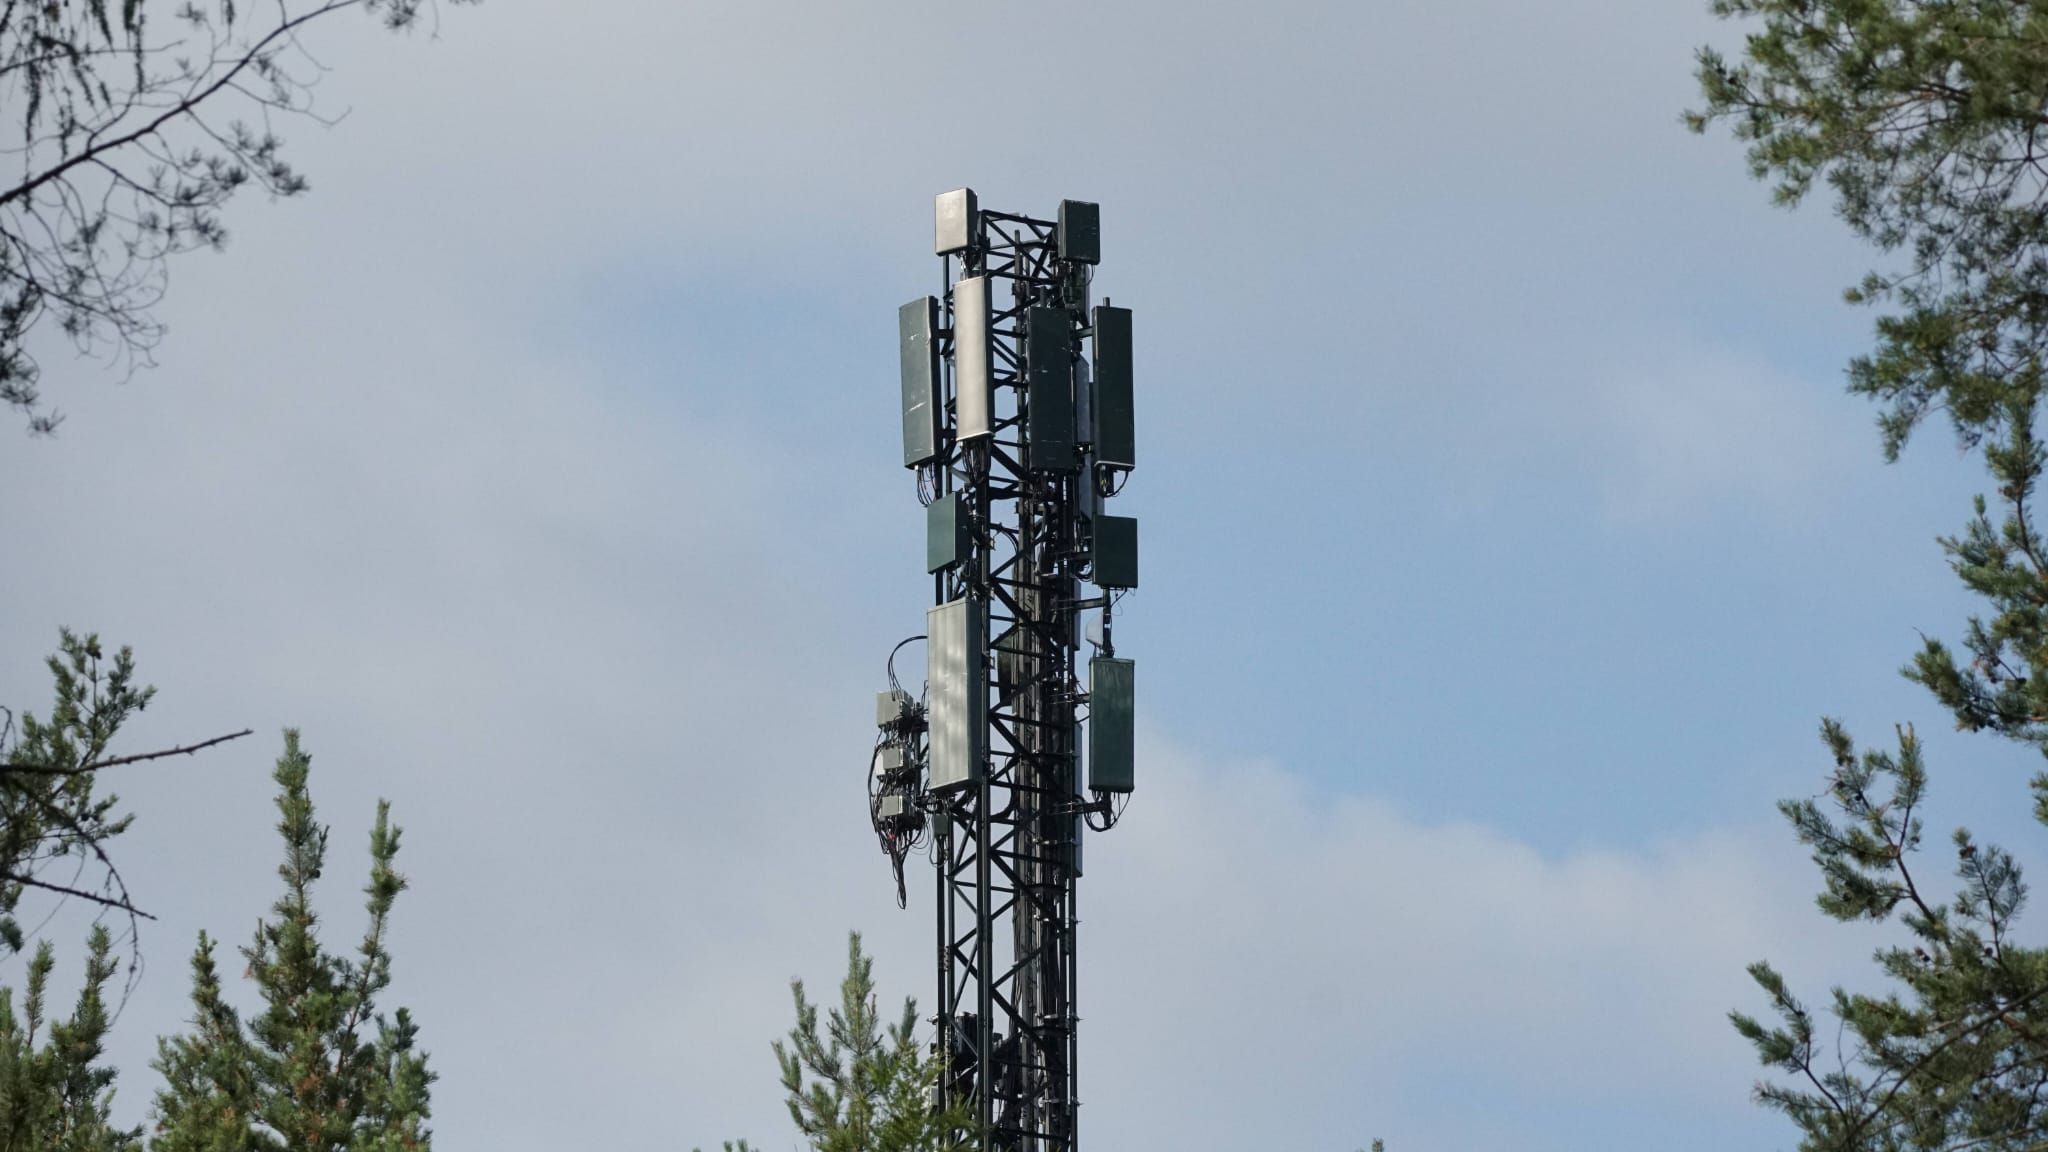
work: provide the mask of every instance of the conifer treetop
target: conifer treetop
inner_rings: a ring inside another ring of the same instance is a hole
[[[371,869],[366,894],[367,926],[353,958],[324,949],[312,891],[325,867],[329,829],[318,822],[308,789],[311,761],[296,731],[288,731],[275,773],[283,891],[240,954],[264,1007],[245,1023],[223,997],[213,941],[202,933],[192,961],[194,1018],[190,1033],[161,1041],[156,1065],[167,1081],[156,1102],[157,1124],[150,1148],[164,1152],[257,1152],[400,1152],[431,1149],[429,1089],[435,1078],[418,1046],[418,1027],[404,1007],[385,1017],[377,1001],[392,979],[388,935],[390,910],[407,883],[393,865],[402,837],[381,800],[370,838]]]

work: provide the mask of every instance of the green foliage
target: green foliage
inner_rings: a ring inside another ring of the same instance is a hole
[[[1737,61],[1703,49],[1697,72],[1705,104],[1687,118],[1696,131],[1724,121],[1747,146],[1752,174],[1773,183],[1780,203],[1796,203],[1825,180],[1843,220],[1894,264],[1849,292],[1850,301],[1883,306],[1873,350],[1849,365],[1850,390],[1879,401],[1886,458],[1893,458],[1927,416],[1944,412],[1964,445],[1981,451],[1995,487],[1992,498],[1979,497],[1962,534],[1940,541],[1959,577],[1990,609],[1967,623],[1960,656],[1938,639],[1926,639],[1905,674],[1930,689],[1963,730],[1993,732],[2048,753],[2048,564],[2031,507],[2045,461],[2037,433],[2048,327],[2048,4],[2025,0],[1712,0],[1716,15],[1744,20],[1749,33]],[[1783,1080],[1759,1085],[1759,1098],[1797,1123],[1805,1150],[2015,1150],[2048,1146],[2041,1096],[2048,1090],[2048,952],[2016,944],[2011,929],[2026,900],[2020,870],[2006,851],[1954,834],[1956,890],[1943,901],[1917,872],[1928,778],[1916,738],[1902,729],[1896,753],[1858,753],[1839,725],[1822,726],[1835,766],[1825,799],[1788,802],[1782,808],[1822,871],[1821,909],[1837,919],[1896,923],[1904,940],[1876,956],[1889,989],[1879,996],[1834,991],[1826,1027],[1768,963],[1750,969],[1777,1017],[1771,1026],[1738,1012],[1733,1022]],[[2048,773],[2034,779],[2036,816],[2048,823]]]
[[[1686,117],[1696,131],[1724,120],[1746,144],[1752,173],[1773,183],[1779,202],[1797,202],[1821,179],[1834,189],[1838,213],[1859,236],[1903,259],[1895,274],[1874,273],[1849,295],[1855,301],[1898,305],[1879,321],[1877,348],[1851,365],[1851,388],[1883,401],[1885,446],[1894,455],[1923,416],[1944,410],[1969,443],[2032,409],[2041,387],[2041,354],[2048,339],[2048,179],[2042,165],[2048,150],[2048,10],[2030,0],[1712,0],[1716,15],[1753,21],[1739,61],[1702,49],[1697,66],[1705,106]]]
[[[0,725],[0,948],[9,953],[21,952],[26,942],[16,915],[25,892],[32,887],[83,898],[132,911],[125,888],[104,844],[130,827],[131,817],[118,813],[118,797],[96,793],[93,767],[106,759],[109,747],[125,721],[146,707],[155,691],[136,682],[132,651],[124,647],[108,659],[97,636],[61,632],[59,653],[47,661],[55,686],[55,701],[46,721],[24,711],[15,729],[11,713]],[[100,881],[94,888],[81,888],[68,873],[62,883],[49,878],[54,866],[68,860],[100,871]]]
[[[2048,751],[2048,642],[2048,571],[2031,504],[2041,476],[2045,456],[2035,433],[2036,408],[2031,398],[2023,408],[2014,408],[1998,439],[1984,443],[1984,456],[1996,482],[2002,510],[1999,524],[1993,524],[1987,500],[1980,496],[1963,534],[1941,541],[1963,583],[1990,605],[1990,618],[1972,616],[1962,639],[1968,662],[1961,662],[1941,640],[1927,639],[1906,674],[1927,686],[1953,713],[1960,729],[1995,732]],[[2036,796],[2048,795],[2048,777],[2036,777]]]
[[[2048,997],[2048,950],[2016,944],[2012,926],[2027,896],[2019,867],[2005,850],[1977,843],[1962,829],[1952,838],[1958,887],[1950,900],[1937,901],[1916,871],[1928,777],[1912,730],[1899,731],[1897,753],[1857,752],[1841,726],[1828,720],[1822,730],[1835,762],[1825,805],[1806,799],[1781,805],[1825,877],[1819,906],[1837,920],[1895,921],[1906,930],[1905,941],[1881,950],[1875,959],[1896,990],[1874,996],[1835,990],[1829,1010],[1843,1028],[1825,1028],[1767,962],[1750,968],[1778,1020],[1770,1027],[1739,1011],[1730,1018],[1767,1065],[1788,1079],[1759,1085],[1758,1098],[1798,1124],[1804,1150],[2013,1150],[2038,1146],[2048,1131],[2048,1041],[2040,1011]],[[1822,1046],[1832,1038],[1844,1048],[1830,1055]]]
[[[311,892],[325,862],[328,830],[317,822],[307,787],[310,759],[289,730],[275,774],[284,858],[279,871],[285,890],[241,954],[265,1008],[245,1024],[223,997],[212,940],[202,933],[192,961],[194,1018],[189,1034],[160,1041],[157,1065],[167,1081],[156,1102],[157,1124],[151,1147],[158,1152],[393,1152],[430,1149],[429,1087],[435,1078],[417,1044],[417,1027],[403,1007],[388,1019],[377,1009],[377,998],[389,985],[391,961],[386,941],[390,908],[407,883],[392,867],[401,836],[381,801],[371,838],[371,875],[366,889],[369,925],[353,959],[328,953],[321,946]]]
[[[141,1152],[141,1129],[119,1130],[110,1120],[115,1070],[100,1063],[110,1022],[104,993],[118,966],[111,956],[111,938],[104,927],[95,927],[89,940],[85,979],[70,1019],[45,1025],[46,982],[55,962],[48,942],[39,946],[29,966],[25,996],[18,1015],[11,990],[0,990],[0,1152]]]
[[[961,1105],[936,1113],[931,1103],[942,1072],[937,1058],[926,1053],[915,1039],[916,1002],[908,997],[894,1022],[885,1025],[874,990],[871,958],[864,954],[858,933],[849,935],[847,972],[841,983],[839,1002],[824,1012],[808,998],[802,981],[791,982],[796,1021],[787,1038],[772,1044],[792,1121],[814,1152],[960,1152],[974,1146],[971,1135],[974,1122],[969,1110]],[[725,1152],[750,1152],[747,1143],[726,1143]]]

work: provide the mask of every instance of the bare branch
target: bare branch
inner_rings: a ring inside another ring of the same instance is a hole
[[[15,875],[0,877],[6,882],[29,888],[51,892],[69,897],[77,897],[101,906],[121,911],[132,916],[153,920],[158,919],[153,915],[136,907],[125,897],[110,897],[88,891],[35,878]]]
[[[0,778],[14,774],[41,776],[74,776],[109,768],[181,755],[189,755],[231,741],[251,735],[253,730],[246,729],[188,745],[63,767],[11,762],[0,764]]]

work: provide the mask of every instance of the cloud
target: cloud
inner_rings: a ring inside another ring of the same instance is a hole
[[[1169,629],[1234,649],[1147,680],[1168,687],[1228,666],[1332,680],[1361,663],[1390,710],[1419,682],[1465,692],[1464,656],[1511,632],[1496,617],[1447,615],[1439,662],[1418,671],[1349,641],[1340,659],[1291,667],[1301,628],[1362,600],[1359,555],[1318,556],[1288,588],[1316,619],[1243,624],[1275,584],[1263,561],[1353,547],[1444,572],[1515,568],[1458,548],[1489,533],[1472,521],[1429,535],[1444,485],[1576,501],[1583,475],[1626,516],[1755,508],[1817,484],[1797,382],[1772,357],[1657,307],[1724,253],[1779,259],[1783,300],[1840,278],[1807,270],[1805,233],[1698,203],[1701,173],[1727,165],[1672,126],[1696,23],[1640,5],[1301,5],[1250,21],[1235,7],[1052,8],[1075,55],[1016,125],[986,57],[1018,29],[996,8],[621,4],[578,9],[497,0],[447,12],[441,41],[397,43],[365,26],[334,35],[334,89],[357,110],[336,132],[292,129],[316,188],[303,204],[238,204],[230,252],[176,264],[164,367],[121,389],[50,358],[50,396],[74,415],[59,442],[0,446],[0,485],[12,496],[0,583],[0,702],[37,699],[35,655],[65,622],[135,644],[162,693],[136,743],[254,725],[265,740],[122,782],[142,821],[125,848],[151,910],[150,973],[118,1036],[125,1113],[142,1114],[151,1039],[185,1019],[182,952],[201,926],[237,943],[274,894],[267,768],[279,726],[304,727],[335,848],[324,903],[336,944],[348,939],[372,802],[393,799],[415,885],[397,911],[398,1000],[415,1005],[438,1068],[437,1124],[451,1148],[679,1148],[729,1135],[788,1141],[765,1044],[787,1024],[787,978],[836,979],[844,930],[863,927],[893,994],[927,989],[928,902],[899,913],[860,819],[858,775],[881,653],[920,619],[915,508],[891,457],[889,310],[932,282],[926,197],[969,181],[994,205],[1043,208],[1077,193],[1106,203],[1106,289],[1140,306],[1148,352],[1141,515],[1179,530],[1194,568],[1245,576],[1172,620],[1132,613],[1132,649]],[[1866,946],[1811,914],[1806,870],[1776,830],[1701,830],[1558,855],[1559,829],[1418,821],[1384,798],[1400,774],[1565,779],[1571,761],[1379,763],[1368,735],[1313,716],[1345,758],[1240,763],[1161,723],[1129,824],[1091,849],[1083,904],[1086,1122],[1092,1148],[1347,1148],[1379,1133],[1410,1150],[1678,1145],[1776,1136],[1742,1101],[1751,1067],[1719,1016],[1749,999],[1741,965],[1766,954],[1823,974]],[[1345,532],[1363,504],[1408,508],[1421,528],[1353,542]],[[1630,87],[1662,71],[1658,95],[1617,102],[1593,77]],[[1227,498],[1230,562],[1200,553]]]
[[[1584,373],[1581,396],[1554,409],[1551,432],[1562,440],[1589,444],[1608,509],[1628,519],[1691,518],[1726,508],[1798,524],[1821,518],[1838,504],[1844,480],[1875,453],[1863,410],[1829,383],[1793,375],[1763,359],[1703,340],[1595,356]]]
[[[679,417],[640,423],[586,363],[522,361],[488,350],[422,397],[359,351],[304,366],[292,391],[237,377],[121,396],[55,453],[7,459],[7,484],[72,494],[21,512],[14,536],[24,555],[52,556],[96,536],[122,541],[136,562],[10,567],[0,595],[16,621],[86,623],[141,646],[146,673],[167,689],[139,737],[193,735],[225,724],[302,725],[315,758],[314,795],[337,830],[324,907],[337,943],[350,931],[371,799],[390,795],[410,836],[403,865],[416,882],[397,912],[398,998],[416,1008],[438,1067],[437,1120],[445,1139],[515,1152],[603,1139],[615,1147],[672,1148],[731,1135],[786,1138],[765,1043],[787,1025],[786,979],[836,980],[843,931],[865,928],[889,993],[928,996],[928,892],[901,913],[859,819],[858,767],[887,619],[822,591],[864,588],[867,552],[832,558],[783,528],[808,495],[791,487],[732,485],[769,446]],[[1750,1001],[1741,965],[1771,955],[1796,972],[1834,971],[1868,942],[1813,929],[1806,870],[1778,833],[1705,832],[1647,848],[1548,856],[1499,828],[1416,822],[1362,789],[1313,786],[1287,767],[1213,760],[1155,734],[1143,749],[1141,791],[1127,825],[1091,846],[1083,899],[1086,1123],[1095,1147],[1345,1147],[1387,1134],[1403,1149],[1565,1148],[1627,1139],[1600,1126],[1615,1096],[1699,1122],[1701,1147],[1764,1128],[1742,1101],[1752,1070],[1720,1014]],[[163,924],[147,938],[153,967],[119,1037],[124,1111],[141,1115],[150,1039],[185,1017],[180,953],[199,926],[235,942],[271,897],[265,745],[243,744],[196,765],[124,782],[144,820],[126,849]],[[1364,751],[1339,776],[1467,769],[1480,781],[1502,766],[1380,764]],[[5,698],[29,700],[33,671],[16,662]]]
[[[1148,747],[1134,815],[1089,851],[1083,998],[1090,1036],[1089,1110],[1107,1144],[1218,1149],[1259,1146],[1350,1147],[1377,1133],[1412,1148],[1621,1146],[1641,1121],[1613,1126],[1618,1101],[1672,1118],[1715,1117],[1696,1144],[1666,1131],[1667,1147],[1724,1146],[1731,1135],[1771,1132],[1742,1114],[1754,1062],[1724,1021],[1728,1008],[1755,1005],[1743,966],[1766,955],[1805,975],[1842,972],[1870,945],[1867,933],[1822,928],[1810,902],[1810,870],[1776,830],[1710,831],[1639,851],[1589,851],[1550,858],[1494,828],[1416,822],[1368,794],[1324,795],[1275,765],[1214,763],[1155,739]]]

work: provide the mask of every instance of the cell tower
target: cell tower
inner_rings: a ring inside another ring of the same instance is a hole
[[[891,654],[870,775],[870,815],[904,901],[903,865],[911,850],[925,848],[936,870],[937,1041],[945,1066],[940,1103],[970,1102],[978,1116],[984,1152],[1071,1152],[1078,1147],[1076,901],[1084,831],[1113,827],[1133,789],[1133,662],[1115,655],[1112,624],[1116,599],[1137,585],[1137,521],[1103,512],[1134,466],[1131,312],[1089,297],[1099,253],[1099,205],[1068,200],[1052,220],[981,210],[971,189],[937,197],[935,253],[942,258],[944,293],[911,301],[899,311],[904,455],[926,509],[928,572],[933,580],[924,692],[915,697],[898,683]],[[1084,617],[1089,614],[1087,677],[1080,677]]]

